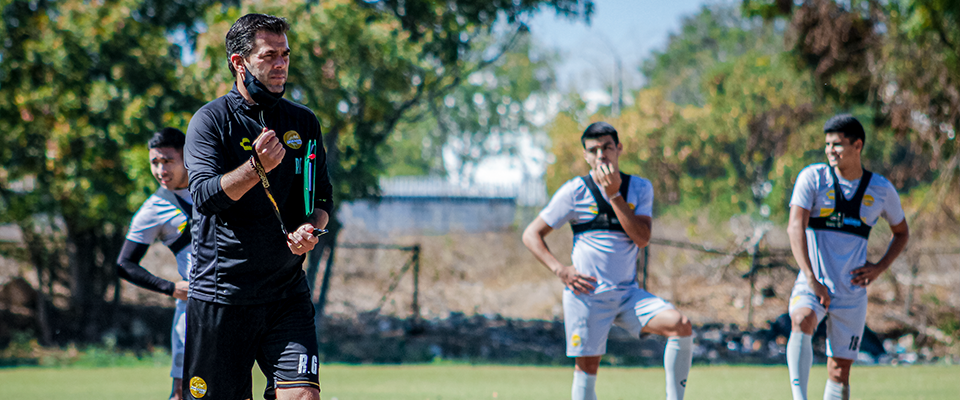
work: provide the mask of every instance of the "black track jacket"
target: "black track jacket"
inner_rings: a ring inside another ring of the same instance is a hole
[[[194,201],[194,223],[192,227],[194,258],[190,274],[189,296],[199,300],[224,304],[242,305],[263,304],[306,292],[308,288],[302,266],[305,257],[292,254],[261,184],[257,184],[236,201],[231,200],[224,192],[220,182],[222,175],[248,162],[253,152],[253,142],[259,135],[263,126],[276,132],[286,151],[284,158],[267,176],[287,230],[292,232],[307,220],[304,196],[304,180],[302,164],[308,141],[317,140],[314,184],[315,196],[314,207],[330,213],[332,209],[332,188],[328,175],[319,122],[313,112],[304,106],[282,99],[272,110],[247,104],[235,85],[229,93],[206,104],[192,117],[187,131],[183,157],[189,173],[190,191]]]

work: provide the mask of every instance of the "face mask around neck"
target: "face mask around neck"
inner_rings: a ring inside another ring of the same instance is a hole
[[[279,93],[272,92],[258,79],[254,77],[249,66],[245,66],[245,72],[244,85],[254,102],[263,107],[270,109],[277,105],[285,92],[285,88]]]

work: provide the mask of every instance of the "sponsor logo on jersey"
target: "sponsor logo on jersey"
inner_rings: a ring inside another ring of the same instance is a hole
[[[248,138],[242,138],[240,142],[240,146],[245,150],[253,150],[250,139]]]
[[[204,380],[197,376],[193,376],[190,381],[190,392],[193,397],[198,399],[204,397],[207,391],[207,386]]]
[[[875,202],[875,198],[869,194],[865,194],[863,198],[862,205],[868,207],[872,206]]]
[[[299,135],[296,131],[291,130],[286,132],[283,137],[283,140],[286,145],[292,149],[298,149],[301,147],[302,143],[301,137]]]
[[[574,347],[579,347],[581,344],[581,339],[580,335],[576,334],[573,334],[571,338],[571,346]]]

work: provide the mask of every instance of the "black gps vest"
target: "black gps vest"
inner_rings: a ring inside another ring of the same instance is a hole
[[[826,217],[810,217],[808,226],[815,230],[829,230],[849,233],[867,239],[872,228],[861,220],[860,211],[863,198],[872,176],[871,172],[864,169],[859,185],[852,199],[846,200],[840,187],[838,178],[833,168],[829,167],[833,181],[835,204],[834,212]]]
[[[192,219],[192,206],[173,192],[160,186],[154,194],[163,199],[166,200],[179,209],[187,218],[186,226],[177,240],[167,246],[175,254],[191,243],[192,237],[191,231]]]
[[[574,233],[577,234],[588,231],[599,230],[625,232],[617,217],[611,204],[606,201],[590,174],[581,177],[587,187],[596,201],[598,209],[598,214],[593,220],[578,224],[571,223],[571,227]],[[621,180],[621,184],[619,190],[621,196],[626,200],[631,176],[620,172]]]

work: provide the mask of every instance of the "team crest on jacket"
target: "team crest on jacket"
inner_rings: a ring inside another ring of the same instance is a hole
[[[207,391],[207,386],[204,380],[197,376],[195,376],[190,379],[190,392],[193,397],[198,399],[204,397]]]
[[[301,147],[302,143],[301,137],[299,135],[296,131],[291,130],[286,132],[283,137],[283,140],[286,145],[292,149],[298,149]]]

